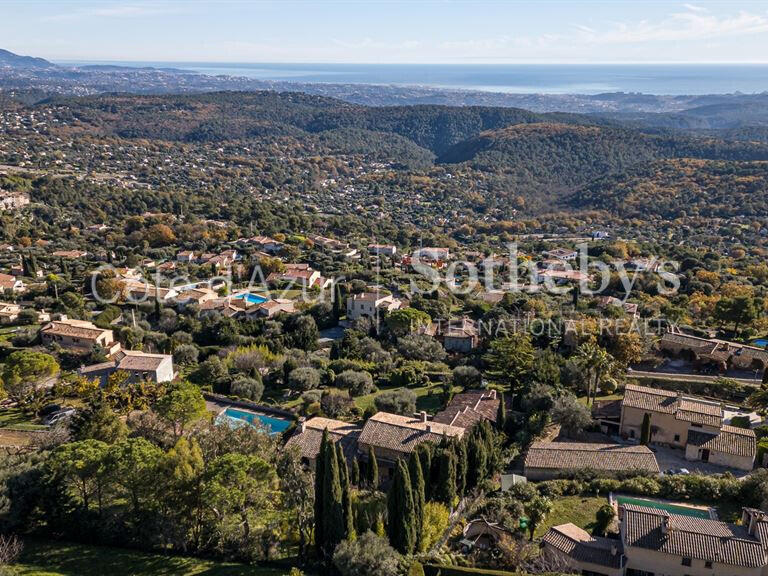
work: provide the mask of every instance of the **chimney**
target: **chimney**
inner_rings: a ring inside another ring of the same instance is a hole
[[[497,397],[497,392],[495,389],[491,389],[489,394],[491,399],[496,399]]]
[[[420,410],[419,415],[421,422],[427,422],[428,418],[428,415],[426,411],[421,411]]]
[[[663,518],[661,530],[663,535],[668,535],[670,531],[670,519],[668,515]]]
[[[303,433],[306,431],[306,418],[304,417],[300,417],[299,422],[300,432]]]
[[[616,556],[618,553],[618,547],[615,545],[617,544],[612,544],[610,551],[611,552],[611,556]]]

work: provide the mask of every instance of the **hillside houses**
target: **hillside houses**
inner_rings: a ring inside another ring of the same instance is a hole
[[[100,328],[88,321],[63,318],[52,321],[41,328],[40,333],[43,344],[50,345],[56,344],[61,347],[72,351],[85,353],[90,352],[97,348],[101,348],[108,357],[116,353],[121,349],[120,343],[115,341],[113,331]]]
[[[632,504],[618,506],[620,528],[618,539],[594,537],[572,524],[553,526],[542,539],[542,549],[563,559],[577,571],[583,574],[600,574],[608,576],[673,575],[729,576],[742,575],[764,576],[768,571],[768,519],[763,511],[743,507],[739,525],[714,520],[672,513],[662,509]]]
[[[660,471],[655,455],[645,446],[627,446],[616,444],[582,443],[570,442],[534,442],[529,448],[524,461],[524,475],[530,480],[547,480],[569,475],[577,471],[586,469],[598,471],[608,475],[620,475],[632,471],[643,474],[657,475]]]
[[[153,354],[137,351],[119,350],[110,361],[80,368],[77,373],[90,380],[98,380],[102,385],[106,384],[108,377],[115,372],[126,372],[128,382],[134,382],[149,381],[157,383],[171,382],[176,376],[174,369],[172,356],[164,354]]]
[[[299,288],[303,289],[316,288],[323,289],[330,285],[332,281],[321,276],[320,272],[311,268],[308,264],[286,264],[283,272],[272,272],[266,279],[268,283],[285,284],[293,288]]]
[[[0,302],[0,324],[10,324],[16,322],[22,309],[22,306],[12,303]]]
[[[16,210],[30,204],[30,198],[28,193],[16,191],[9,191],[0,189],[0,212]]]
[[[768,351],[762,348],[716,339],[710,339],[698,337],[677,332],[666,332],[658,343],[661,350],[673,355],[682,357],[691,361],[697,366],[712,366],[723,373],[732,368],[737,369],[764,372],[768,366]]]
[[[347,298],[347,318],[351,320],[356,320],[364,316],[371,318],[375,318],[379,313],[384,313],[399,309],[402,305],[401,301],[388,294],[384,294],[377,292],[363,292],[365,293],[354,294]]]
[[[22,280],[13,275],[11,275],[0,273],[0,294],[7,292],[12,293],[22,293],[26,291],[26,286]]]
[[[756,452],[756,439],[753,431],[726,424],[726,410],[722,404],[673,392],[627,384],[621,407],[620,434],[628,439],[641,439],[643,422],[647,413],[651,424],[651,442],[685,450],[685,459],[700,461],[743,470],[753,469]]]

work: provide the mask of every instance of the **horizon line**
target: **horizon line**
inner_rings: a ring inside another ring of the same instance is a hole
[[[303,60],[280,61],[200,60],[149,60],[70,58],[46,58],[53,63],[106,63],[111,64],[120,63],[171,64],[217,64],[240,65],[326,65],[375,66],[442,66],[465,65],[487,66],[498,65],[540,65],[563,66],[636,66],[649,65],[662,66],[699,65],[703,66],[720,65],[768,65],[768,60],[716,61],[600,61],[593,62],[587,61],[559,61],[516,60],[498,61],[403,62],[327,61]]]

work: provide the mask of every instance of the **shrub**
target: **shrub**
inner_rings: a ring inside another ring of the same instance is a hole
[[[402,415],[408,415],[413,414],[416,410],[416,395],[412,390],[406,389],[392,390],[384,392],[374,399],[375,406],[380,411],[389,412]]]
[[[337,387],[348,389],[351,396],[360,396],[372,393],[376,390],[370,372],[347,370],[337,375],[335,383]]]
[[[248,399],[257,403],[261,398],[264,391],[264,385],[260,379],[242,376],[238,376],[231,381],[230,392],[231,394],[239,397]]]
[[[320,374],[316,369],[308,367],[300,367],[292,370],[288,376],[288,383],[291,388],[304,391],[314,389],[320,386],[321,380]]]
[[[452,380],[454,385],[463,387],[464,388],[472,388],[480,385],[481,381],[481,374],[477,369],[471,366],[458,366],[452,370]]]
[[[333,555],[333,564],[342,576],[397,576],[401,556],[389,544],[386,539],[368,531],[361,535],[358,539],[353,541],[347,540],[341,542],[337,547]]]
[[[196,363],[199,355],[199,349],[193,344],[181,344],[176,347],[173,353],[174,360],[177,364],[188,365]]]

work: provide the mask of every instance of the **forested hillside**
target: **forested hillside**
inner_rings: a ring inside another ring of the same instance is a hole
[[[472,210],[508,215],[521,208],[534,214],[557,204],[568,209],[612,209],[621,214],[633,214],[646,201],[654,203],[653,210],[665,214],[707,204],[703,209],[715,213],[709,188],[716,180],[721,191],[753,195],[743,205],[758,210],[762,203],[762,190],[748,179],[762,179],[763,162],[768,161],[768,147],[762,126],[739,127],[739,108],[727,103],[711,102],[677,115],[640,115],[607,120],[592,116],[556,113],[539,114],[515,108],[424,106],[364,107],[310,94],[261,92],[155,96],[112,94],[81,98],[54,98],[29,107],[6,101],[0,107],[56,118],[50,133],[58,138],[103,139],[110,146],[131,146],[141,150],[152,148],[157,159],[149,165],[143,151],[129,156],[130,172],[153,185],[191,186],[201,200],[209,194],[200,184],[228,181],[242,189],[245,175],[250,173],[252,183],[271,188],[305,192],[329,185],[322,178],[349,175],[350,160],[381,163],[389,171],[364,175],[356,184],[379,200],[393,194],[411,200],[422,192],[436,192],[446,201],[468,203]],[[163,171],[163,155],[181,154],[191,162],[189,173]],[[213,152],[223,164],[214,171],[200,169],[190,158],[205,158]],[[444,185],[444,177],[434,177],[444,170],[460,172],[470,185]],[[83,160],[94,170],[100,170],[110,162],[88,154]],[[760,118],[761,101],[743,103]],[[727,139],[713,135],[733,135]]]

